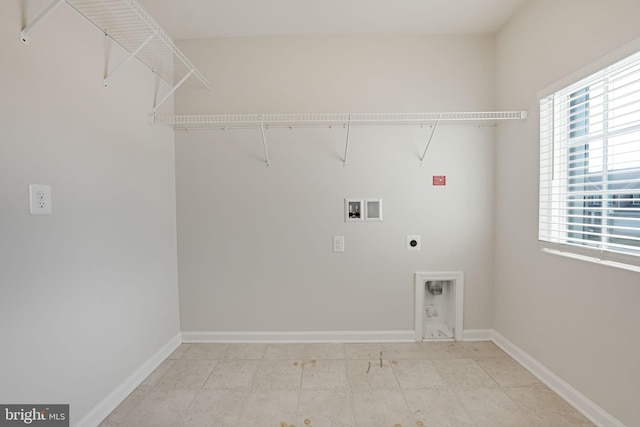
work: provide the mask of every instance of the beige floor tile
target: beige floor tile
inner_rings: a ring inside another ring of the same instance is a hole
[[[587,420],[494,344],[486,342],[422,342],[414,343],[302,344],[182,344],[132,393],[103,421],[100,427],[188,426],[245,427],[496,427],[504,426],[571,427],[593,427]]]
[[[398,381],[401,388],[430,388],[447,386],[446,382],[435,367],[432,361],[428,360],[392,360],[391,365],[392,369]]]
[[[416,359],[428,359],[428,353],[424,346],[423,346],[418,343],[395,343],[393,344],[383,344],[383,358],[387,360]]]
[[[302,377],[302,389],[323,389],[327,390],[336,389],[348,389],[348,384],[346,370],[346,364],[344,360],[317,360],[313,360],[304,362]]]
[[[580,426],[593,426],[593,424],[552,391],[545,386],[541,384],[537,386],[529,387],[503,388],[504,390],[524,411],[537,425],[549,427]]]
[[[246,390],[252,387],[254,377],[260,362],[256,360],[221,360],[215,367],[203,387],[206,389],[223,389]]]
[[[489,358],[477,359],[476,363],[487,373],[501,386],[524,386],[540,384],[540,382],[530,373],[519,364],[510,358],[496,357],[498,358]]]
[[[305,344],[268,344],[263,355],[263,359],[270,359],[291,360],[293,359],[304,360],[306,355]]]
[[[119,425],[122,427],[173,427],[177,423],[197,394],[198,390],[171,389],[160,390],[152,390],[145,395],[141,402],[129,413]]]
[[[263,390],[261,391],[253,391],[247,396],[237,427],[286,427],[295,426],[295,417],[299,394],[298,390]]]
[[[298,359],[302,360],[323,359],[344,359],[344,345],[336,343],[315,343],[311,344],[269,344],[264,355],[264,359]]]
[[[460,390],[456,393],[458,398],[475,423],[479,427],[525,427],[534,426],[531,420],[526,416],[524,412],[503,390],[496,388],[477,388]]]
[[[478,358],[508,358],[509,356],[496,345],[491,342],[471,342],[467,343],[461,343],[469,348],[467,350],[469,357]]]
[[[355,427],[355,422],[351,397],[349,392],[345,390],[302,390],[299,399],[297,415],[297,422],[296,426],[305,427]]]
[[[245,359],[257,360],[262,359],[266,349],[267,345],[265,344],[228,344],[228,346],[225,355],[225,359],[234,360],[247,360]]]
[[[178,346],[178,348],[167,358],[170,359],[175,359],[182,358],[183,355],[188,351],[192,344],[182,344]]]
[[[244,401],[248,393],[247,391],[227,390],[200,390],[188,408],[185,414],[176,425],[179,427],[235,427],[240,416]]]
[[[98,427],[118,427],[119,425],[120,424],[113,421],[112,421],[108,418],[107,418],[98,425]]]
[[[134,390],[129,396],[114,409],[105,420],[116,424],[122,422],[127,415],[135,408],[152,389],[151,387],[141,385]]]
[[[141,385],[154,386],[164,374],[173,366],[177,359],[166,359],[143,381]]]
[[[473,359],[434,359],[433,362],[441,376],[442,376],[449,386],[454,387],[485,387],[498,386],[495,382]]]
[[[182,359],[192,359],[215,360],[219,360],[224,359],[228,346],[228,344],[206,343],[200,344],[191,344],[190,348],[186,351],[182,357]]]
[[[377,359],[382,357],[383,348],[383,344],[369,343],[356,343],[354,344],[345,344],[344,348],[345,350],[345,355],[347,359],[355,359],[368,360]]]
[[[295,360],[262,360],[259,365],[254,379],[253,388],[258,389],[299,389],[301,384],[302,368],[302,362]]]
[[[219,361],[213,360],[197,360],[177,359],[168,371],[157,380],[155,384],[156,387],[165,388],[183,389],[192,388],[201,388]]]
[[[374,427],[415,426],[417,421],[421,421],[414,418],[409,409],[402,393],[398,390],[372,390],[368,391],[353,391],[354,413],[357,427]]]
[[[345,352],[343,344],[328,344],[321,343],[317,344],[304,344],[304,354],[303,356],[305,360],[314,360],[341,359],[345,359]]]
[[[379,360],[347,360],[347,373],[350,388],[355,390],[388,389],[398,389],[399,385],[388,361],[382,361],[382,367]]]
[[[450,389],[436,389],[432,390],[404,390],[403,393],[409,407],[415,418],[421,420],[425,426],[450,427],[473,427],[475,425],[472,419],[458,400],[454,390]]]
[[[468,347],[463,344],[465,343],[453,342],[424,342],[422,343],[418,343],[425,351],[429,359],[456,358],[465,358],[469,357]]]

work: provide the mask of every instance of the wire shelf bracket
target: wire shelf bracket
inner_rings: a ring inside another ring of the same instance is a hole
[[[29,37],[32,32],[36,28],[50,15],[61,5],[67,0],[55,0],[29,24],[23,29],[20,34],[20,38],[21,42],[25,44],[29,44]]]
[[[343,159],[343,166],[344,168],[347,164],[347,156],[348,152],[349,140],[351,125],[351,119],[349,114],[349,119],[347,124],[347,128],[345,146],[344,154]]]
[[[154,106],[154,110],[165,101],[181,86],[186,82],[194,86],[204,86],[207,90],[211,89],[209,82],[193,65],[174,43],[171,37],[159,26],[136,0],[55,0],[20,31],[20,40],[25,44],[29,43],[30,36],[39,25],[65,2],[78,12],[124,49],[129,54],[122,62],[104,77],[105,88],[112,80],[133,58],[137,58],[161,79],[171,87],[170,91]]]
[[[433,127],[427,143],[424,150],[422,155],[420,158],[420,164],[424,166],[424,159],[426,155],[428,149],[432,141],[434,135],[437,129],[439,124],[440,124],[441,116],[439,116],[438,119]]]
[[[195,69],[191,69],[176,85],[172,87],[170,91],[155,105],[154,106],[154,113],[158,107],[162,104],[181,86],[195,71]]]
[[[270,162],[268,149],[265,132],[265,127],[264,122],[261,122],[260,126],[263,144],[264,152],[265,156],[266,166],[268,167],[270,166]]]
[[[135,58],[138,53],[156,36],[156,32],[154,31],[141,45],[132,52],[130,52],[126,59],[111,72],[111,74],[107,75],[104,80],[104,86],[107,87],[110,81],[113,77],[115,75],[132,59]]]

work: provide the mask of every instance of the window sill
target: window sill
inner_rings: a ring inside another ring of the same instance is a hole
[[[579,260],[615,268],[636,272],[640,272],[640,265],[629,264],[622,262],[601,259],[596,257],[572,252],[552,247],[548,247],[543,243],[541,243],[541,250],[544,252],[565,257]]]

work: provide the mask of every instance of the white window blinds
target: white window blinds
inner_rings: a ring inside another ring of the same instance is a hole
[[[539,239],[546,248],[640,267],[640,52],[540,100],[540,172]]]

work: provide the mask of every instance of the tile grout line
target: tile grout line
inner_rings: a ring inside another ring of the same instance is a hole
[[[294,412],[294,416],[293,422],[296,423],[299,416],[300,404],[301,395],[302,391],[302,385],[304,377],[304,373],[307,360],[306,352],[302,352],[304,353],[302,359],[300,363],[301,367],[300,377],[298,389],[298,393],[296,405],[296,408]],[[293,423],[292,426],[296,426]]]
[[[536,420],[532,419],[525,409],[506,392],[506,391],[502,390],[503,386],[500,386],[500,390],[507,396],[509,400],[513,402],[521,411],[525,418],[531,422],[532,426],[537,426],[538,424],[534,421]]]
[[[393,362],[389,361],[389,366],[393,374],[404,402],[410,419],[417,423],[417,418],[414,414],[405,395],[405,391],[402,386],[398,378],[396,370],[393,366]],[[423,420],[418,420],[423,424],[417,424],[420,426],[424,426],[425,424]],[[396,361],[399,363],[395,366],[399,366],[400,361]],[[382,359],[382,351],[381,353],[381,361]],[[422,359],[417,359],[420,360]]]
[[[242,390],[244,395],[238,411],[237,416],[235,420],[234,426],[236,426],[240,423],[240,419],[243,413],[251,391],[260,363],[259,361],[255,371],[252,376],[250,385],[247,390]],[[228,354],[231,348],[228,346],[224,356],[226,360],[241,360],[250,361],[253,359],[227,359]],[[264,350],[263,353],[261,357],[264,356]],[[266,352],[266,345],[265,350]]]
[[[459,388],[452,386],[446,379],[442,374],[436,363],[433,363],[433,359],[428,359],[431,361],[436,371],[441,377],[445,382],[447,384],[447,388],[450,390],[452,395],[456,400],[460,407],[468,417],[473,422],[474,426],[479,426],[476,420],[468,410],[458,396]],[[451,358],[447,358],[447,360],[456,359],[456,356]]]
[[[497,379],[492,376],[490,372],[489,372],[484,368],[474,358],[474,361],[485,373],[487,375],[496,383],[497,389],[504,393],[511,402],[512,401],[530,423],[535,427],[536,423],[519,403],[516,401],[505,391],[503,386],[499,383]]]
[[[353,392],[354,390],[353,385],[351,379],[349,375],[349,368],[348,366],[347,349],[345,345],[344,351],[345,355],[344,364],[345,373],[347,384],[348,394],[349,400],[349,404],[352,414],[354,426],[357,427],[358,423],[357,415],[355,407],[355,400]]]
[[[410,388],[403,388],[398,377],[396,370],[393,365],[391,361],[390,366],[398,384],[401,394],[406,405],[411,419],[420,427],[427,426],[426,422],[421,418],[423,417],[418,417],[418,414],[414,413],[407,399],[405,392],[414,390]],[[434,364],[429,357],[428,353],[425,352],[424,356],[417,359],[405,359],[397,358],[396,362],[398,367],[403,360],[422,360],[429,361],[430,363],[437,372],[442,377],[438,371]],[[418,424],[419,421],[422,424]],[[450,386],[447,384],[448,388]]]
[[[188,413],[188,410],[202,390],[204,390],[204,387],[218,365],[221,360],[213,359],[203,359],[206,360],[212,360],[216,362],[208,376],[204,380],[199,388],[196,392],[193,397],[189,403],[179,416],[177,417],[176,421],[176,425],[178,425],[180,421],[185,419]],[[223,359],[229,346],[226,346],[224,355],[222,355]],[[184,359],[187,360],[189,359]]]

